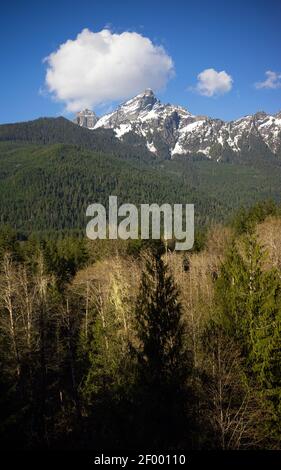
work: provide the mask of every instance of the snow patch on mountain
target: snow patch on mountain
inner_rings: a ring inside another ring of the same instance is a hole
[[[131,131],[132,129],[132,125],[130,124],[122,124],[114,130],[116,135],[119,139],[125,134]]]

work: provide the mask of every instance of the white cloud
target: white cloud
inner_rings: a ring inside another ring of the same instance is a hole
[[[232,87],[233,81],[232,77],[224,71],[219,72],[212,68],[204,70],[198,74],[197,79],[198,81],[195,88],[192,89],[196,91],[201,95],[210,97],[224,94],[230,91]]]
[[[262,82],[257,82],[254,86],[258,89],[264,89],[262,88],[269,89],[274,89],[281,88],[281,74],[269,70],[265,72],[265,74],[267,78]]]
[[[163,47],[154,45],[150,39],[134,32],[124,32],[120,34],[116,34],[107,29],[97,32],[93,32],[86,28],[73,40],[68,40],[59,46],[58,50],[50,54],[45,60],[47,64],[46,85],[48,90],[56,100],[66,103],[66,110],[72,112],[88,107],[93,107],[116,100],[126,99],[142,91],[146,88],[152,88],[156,90],[162,89],[174,72],[173,62],[171,58],[166,52]]]

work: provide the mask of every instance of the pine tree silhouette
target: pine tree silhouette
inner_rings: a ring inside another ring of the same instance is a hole
[[[136,308],[136,328],[138,345],[135,349],[137,361],[138,400],[139,414],[138,425],[139,441],[146,446],[171,448],[183,444],[186,448],[191,425],[188,389],[188,382],[191,372],[192,362],[184,345],[184,324],[182,318],[182,309],[178,297],[178,292],[172,277],[162,259],[159,251],[155,250],[147,257],[146,266],[142,276],[141,286]]]

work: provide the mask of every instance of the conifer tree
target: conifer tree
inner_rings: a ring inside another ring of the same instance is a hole
[[[187,416],[191,416],[191,411],[188,407],[188,381],[191,373],[192,363],[184,344],[185,335],[181,305],[178,299],[178,292],[172,277],[162,259],[160,251],[156,251],[148,256],[145,269],[143,273],[138,301],[136,307],[136,330],[137,334],[135,351],[137,362],[136,366],[138,403],[140,414],[139,436],[142,444],[170,446],[177,445],[181,442],[187,445],[191,423]]]
[[[221,269],[221,273],[216,285],[216,299],[221,321],[229,335],[235,339],[241,348],[244,359],[244,366],[250,384],[259,389],[265,400],[265,403],[269,410],[269,414],[266,433],[275,434],[275,439],[279,440],[281,436],[280,420],[281,414],[281,382],[280,377],[281,357],[280,353],[281,341],[281,288],[280,275],[274,267],[266,271],[264,267],[266,255],[257,240],[254,234],[245,236],[239,250],[237,246],[233,247]]]

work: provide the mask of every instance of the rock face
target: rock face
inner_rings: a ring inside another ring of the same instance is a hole
[[[256,113],[231,122],[225,122],[219,119],[213,119],[206,116],[197,116],[192,114],[185,108],[169,104],[162,104],[155,96],[151,89],[147,89],[144,93],[140,94],[121,105],[113,112],[98,119],[95,114],[88,110],[78,113],[76,122],[91,129],[104,128],[112,128],[119,139],[123,140],[134,135],[140,136],[149,150],[162,158],[173,158],[178,155],[189,156],[204,156],[218,160],[232,158],[239,158],[252,153],[263,155],[276,155],[281,157],[281,112],[275,115],[269,115],[263,112]]]
[[[98,120],[98,118],[94,112],[90,110],[86,109],[85,110],[78,112],[75,119],[74,118],[74,123],[78,124],[79,126],[84,127],[91,129],[95,129],[94,128]]]

